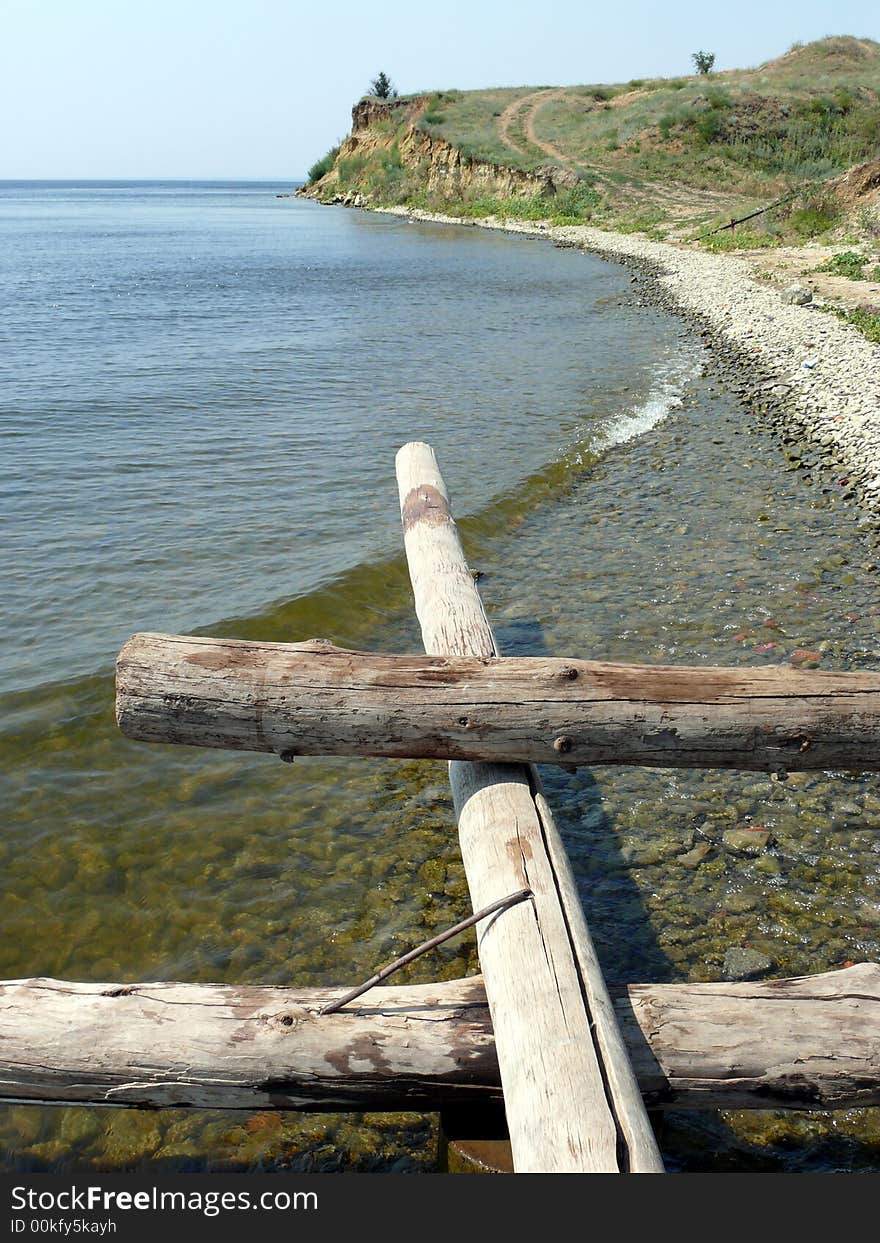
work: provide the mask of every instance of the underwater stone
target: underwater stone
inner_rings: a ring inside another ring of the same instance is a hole
[[[767,829],[742,827],[725,831],[722,835],[722,840],[726,849],[736,854],[751,856],[759,855],[769,845],[771,833]]]
[[[724,978],[729,981],[740,981],[757,979],[771,970],[774,965],[771,958],[753,949],[736,947],[732,947],[724,954],[723,969]]]

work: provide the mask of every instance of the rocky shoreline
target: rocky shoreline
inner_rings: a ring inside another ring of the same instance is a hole
[[[755,282],[746,263],[734,256],[710,254],[629,234],[614,233],[587,226],[554,226],[544,222],[522,222],[489,218],[474,221],[404,208],[371,209],[426,222],[472,225],[551,239],[558,245],[593,252],[623,263],[638,273],[641,298],[684,316],[712,347],[715,370],[756,416],[776,423],[792,465],[807,472],[825,467],[823,484],[830,484],[840,496],[858,500],[870,513],[871,526],[880,526],[880,350],[855,329],[824,310],[826,304],[817,300],[800,306],[785,301],[779,288]]]

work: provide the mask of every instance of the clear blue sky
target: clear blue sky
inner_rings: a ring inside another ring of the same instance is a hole
[[[880,9],[875,0],[743,0],[739,3],[552,0],[309,0],[0,0],[0,178],[297,178],[349,127],[350,107],[380,68],[389,73],[401,91],[505,85],[607,82],[690,72],[690,52],[702,48],[716,53],[718,69],[753,65],[785,51],[793,43],[840,32],[880,39]]]

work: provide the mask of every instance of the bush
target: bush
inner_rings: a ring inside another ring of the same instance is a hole
[[[339,160],[337,167],[337,172],[340,185],[350,184],[356,182],[360,174],[365,168],[367,161],[367,157],[355,155],[345,159]]]
[[[601,201],[600,195],[588,183],[582,182],[575,186],[559,191],[551,201],[552,220],[558,224],[580,223],[591,219]]]
[[[831,257],[816,269],[819,272],[826,272],[842,276],[854,281],[865,279],[863,270],[867,261],[865,257],[853,251],[845,251]]]
[[[321,159],[317,161],[309,168],[307,176],[308,184],[312,184],[322,178],[334,165],[339,149],[339,143],[326,153]]]
[[[710,73],[715,63],[715,54],[703,51],[699,51],[692,54],[691,58],[699,75],[706,75]]]
[[[706,99],[711,110],[722,111],[731,108],[731,101],[729,96],[720,87],[711,87],[706,92]]]
[[[826,232],[836,224],[840,215],[840,207],[834,199],[827,195],[818,195],[807,200],[800,206],[791,211],[788,221],[789,229],[801,238],[809,239]]]
[[[708,145],[720,135],[724,127],[723,118],[719,111],[711,107],[698,115],[694,125],[697,136],[703,144]]]

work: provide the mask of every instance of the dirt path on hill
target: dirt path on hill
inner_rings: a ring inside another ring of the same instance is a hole
[[[554,100],[564,98],[567,93],[566,89],[551,89],[539,92],[527,97],[528,109],[524,118],[524,131],[529,142],[552,159],[565,163],[572,163],[571,159],[565,153],[548,141],[538,138],[534,128],[535,117],[538,111],[544,104]]]
[[[545,103],[565,96],[567,90],[560,88],[546,88],[515,99],[503,110],[498,119],[498,129],[502,142],[520,155],[528,158],[530,152],[514,139],[511,133],[511,126],[522,116],[522,129],[529,144],[552,159],[565,163],[571,163],[570,158],[553,145],[538,138],[534,129],[534,118],[538,109]]]
[[[527,157],[527,152],[517,144],[510,134],[510,126],[516,118],[523,104],[531,97],[527,96],[517,98],[507,105],[498,118],[498,131],[502,142],[518,154]]]
[[[627,198],[634,207],[657,205],[674,215],[689,217],[719,210],[720,206],[729,204],[730,196],[720,191],[693,188],[673,182],[642,181],[624,190],[608,175],[612,170],[593,162],[589,167],[596,180],[619,198]],[[569,96],[568,88],[544,88],[513,100],[502,112],[497,121],[499,134],[503,143],[519,155],[527,159],[538,151],[550,159],[565,166],[577,168],[580,163],[551,142],[538,136],[535,127],[538,112],[546,104]],[[634,90],[612,98],[608,103],[612,109],[622,107],[647,93],[642,90]],[[510,131],[518,122],[531,151],[515,138]],[[606,106],[605,101],[598,101],[588,110],[597,111]]]

